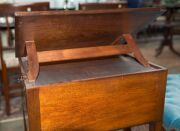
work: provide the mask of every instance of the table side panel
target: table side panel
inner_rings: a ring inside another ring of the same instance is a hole
[[[27,90],[27,101],[30,130],[39,130],[40,127],[42,131],[57,130],[109,130],[131,126],[145,123],[153,121],[161,121],[163,112],[165,89],[166,80],[166,76],[167,72],[162,70],[162,71],[123,76],[108,78],[93,80],[76,82],[62,83],[44,86],[46,87],[32,88]],[[35,95],[31,92],[36,92]]]

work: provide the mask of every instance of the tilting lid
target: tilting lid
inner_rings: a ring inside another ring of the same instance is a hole
[[[157,16],[161,15],[160,9],[154,8],[143,8],[139,9],[131,9],[109,10],[83,11],[55,11],[33,12],[20,12],[16,13],[16,56],[19,57],[26,55],[25,46],[25,41],[35,41],[37,51],[57,50],[62,49],[66,49],[86,47],[90,47],[107,45],[113,42],[119,35],[127,33],[134,33],[153,21]]]

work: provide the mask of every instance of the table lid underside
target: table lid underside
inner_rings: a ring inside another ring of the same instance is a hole
[[[114,57],[104,58],[92,60],[88,60],[76,62],[58,63],[60,64],[44,65],[40,66],[40,70],[39,75],[36,81],[35,82],[35,86],[38,86],[51,84],[69,82],[74,81],[78,81],[90,79],[95,79],[108,77],[117,76],[124,76],[130,74],[142,73],[149,72],[157,71],[159,69],[149,66],[151,67],[145,67],[138,63],[134,58],[127,56],[121,56],[117,57]]]

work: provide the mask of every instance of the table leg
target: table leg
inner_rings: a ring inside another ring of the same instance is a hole
[[[150,123],[149,130],[150,131],[164,131],[163,127],[162,126],[162,122],[153,122],[155,123]]]
[[[156,55],[155,55],[156,57],[160,55],[162,52],[164,47],[167,46],[168,46],[171,51],[175,54],[179,56],[180,56],[180,52],[178,52],[174,49],[173,44],[173,26],[171,24],[173,21],[173,17],[175,10],[173,8],[169,8],[166,16],[166,24],[167,24],[165,28],[164,29],[164,33],[163,35],[164,39],[161,44],[160,46],[156,51]]]
[[[163,35],[164,39],[162,40],[161,44],[157,50],[156,51],[156,55],[154,56],[158,57],[162,52],[164,47],[170,44],[171,42],[172,44],[172,37],[173,39],[171,32],[171,27],[166,27],[164,30],[164,34]]]
[[[164,42],[162,42],[160,46],[156,49],[156,52],[155,57],[157,57],[162,53],[163,49],[165,46]]]
[[[178,52],[175,50],[173,46],[173,42],[172,42],[170,43],[169,44],[169,49],[175,54],[179,56],[180,56],[180,52]]]

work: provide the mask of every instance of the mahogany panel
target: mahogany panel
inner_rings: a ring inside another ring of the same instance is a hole
[[[138,30],[154,19],[157,16],[161,14],[159,9],[150,9],[129,9],[115,10],[83,11],[59,11],[61,12],[56,11],[46,12],[48,11],[42,12],[22,12],[16,13],[16,56],[20,57],[25,55],[25,41],[35,41],[37,49],[37,51],[43,51],[61,49],[79,48],[83,47],[98,46],[108,45],[114,41],[119,35],[126,33],[132,33]],[[140,19],[138,21],[135,19]]]
[[[166,71],[154,71],[156,72],[127,75],[122,75],[114,77],[110,77],[97,79],[79,81],[64,83],[60,83],[34,87],[27,89],[29,93],[34,90],[39,90],[38,99],[34,99],[29,97],[27,100],[29,108],[33,111],[33,107],[29,101],[39,101],[39,107],[41,108],[36,108],[39,112],[40,117],[38,119],[34,119],[37,114],[30,114],[34,121],[29,121],[30,125],[40,122],[36,127],[29,129],[32,130],[37,129],[41,124],[41,130],[45,131],[56,130],[95,130],[100,131],[114,130],[120,128],[147,123],[153,121],[162,121],[163,109],[164,97],[165,91]],[[36,97],[32,95],[31,97]]]
[[[71,49],[50,51],[46,51],[38,53],[38,61],[42,63],[53,62],[62,61],[82,59],[95,58],[109,56],[117,55],[122,54],[126,54],[131,53],[131,50],[128,50],[128,46],[120,46],[116,45],[118,46],[105,46],[93,47],[83,48]]]

